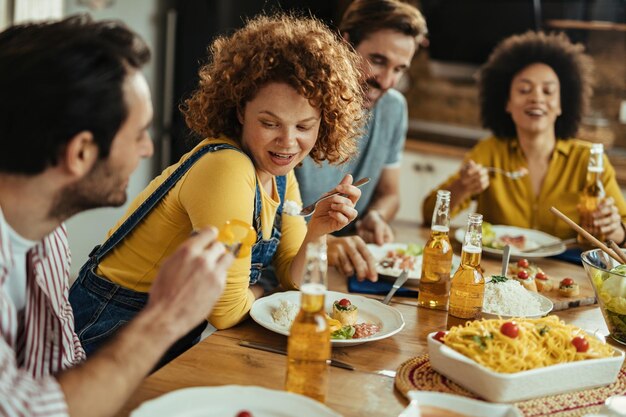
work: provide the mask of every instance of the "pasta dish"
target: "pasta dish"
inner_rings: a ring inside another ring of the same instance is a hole
[[[464,326],[454,327],[440,339],[447,346],[468,357],[478,363],[496,372],[503,373],[512,373],[534,369],[567,362],[610,357],[614,354],[613,348],[575,326],[566,324],[556,316],[533,319],[500,319],[471,321]]]

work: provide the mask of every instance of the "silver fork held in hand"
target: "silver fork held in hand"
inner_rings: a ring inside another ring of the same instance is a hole
[[[399,288],[402,287],[407,280],[409,271],[406,269],[402,271],[402,272],[395,281],[391,289],[382,302],[383,304],[388,305],[394,295]]]
[[[331,197],[335,195],[342,194],[338,192],[333,192],[323,196],[319,198],[314,202],[302,208],[298,215],[302,216],[307,217],[313,214],[316,208],[317,203],[323,200]],[[370,181],[370,177],[365,177],[351,184],[356,187],[360,187],[366,184]]]

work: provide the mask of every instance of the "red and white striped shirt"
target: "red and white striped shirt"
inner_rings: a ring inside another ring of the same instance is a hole
[[[76,364],[85,359],[85,353],[74,330],[74,318],[68,299],[70,263],[71,259],[65,226],[61,226],[30,250],[27,255],[26,300],[23,331],[18,334],[17,312],[13,302],[4,289],[4,283],[14,265],[11,246],[4,217],[0,208],[0,416],[21,417],[33,416],[68,417],[67,405],[62,391],[53,374]]]

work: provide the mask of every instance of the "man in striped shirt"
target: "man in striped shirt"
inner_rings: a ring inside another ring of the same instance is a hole
[[[87,360],[74,329],[73,315],[68,300],[70,255],[63,220],[88,208],[124,204],[129,176],[141,160],[152,155],[153,146],[147,131],[152,117],[150,93],[140,69],[150,56],[143,41],[121,24],[112,22],[94,22],[86,16],[79,16],[57,22],[15,26],[0,33],[0,135],[2,146],[0,153],[0,416],[109,416],[118,411],[145,375],[150,371],[170,345],[202,321],[222,292],[226,270],[233,259],[215,239],[215,230],[207,229],[191,238],[165,263],[152,289],[148,305],[109,345]]]

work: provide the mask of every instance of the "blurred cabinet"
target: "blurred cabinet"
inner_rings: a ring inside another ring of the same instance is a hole
[[[436,187],[460,169],[463,151],[458,150],[444,154],[440,152],[434,153],[429,153],[422,150],[416,150],[407,145],[404,152],[400,172],[400,191],[401,199],[400,208],[396,218],[400,220],[404,220],[423,224],[422,205],[424,198]],[[451,222],[453,226],[465,226],[467,216],[464,212],[454,218]]]

